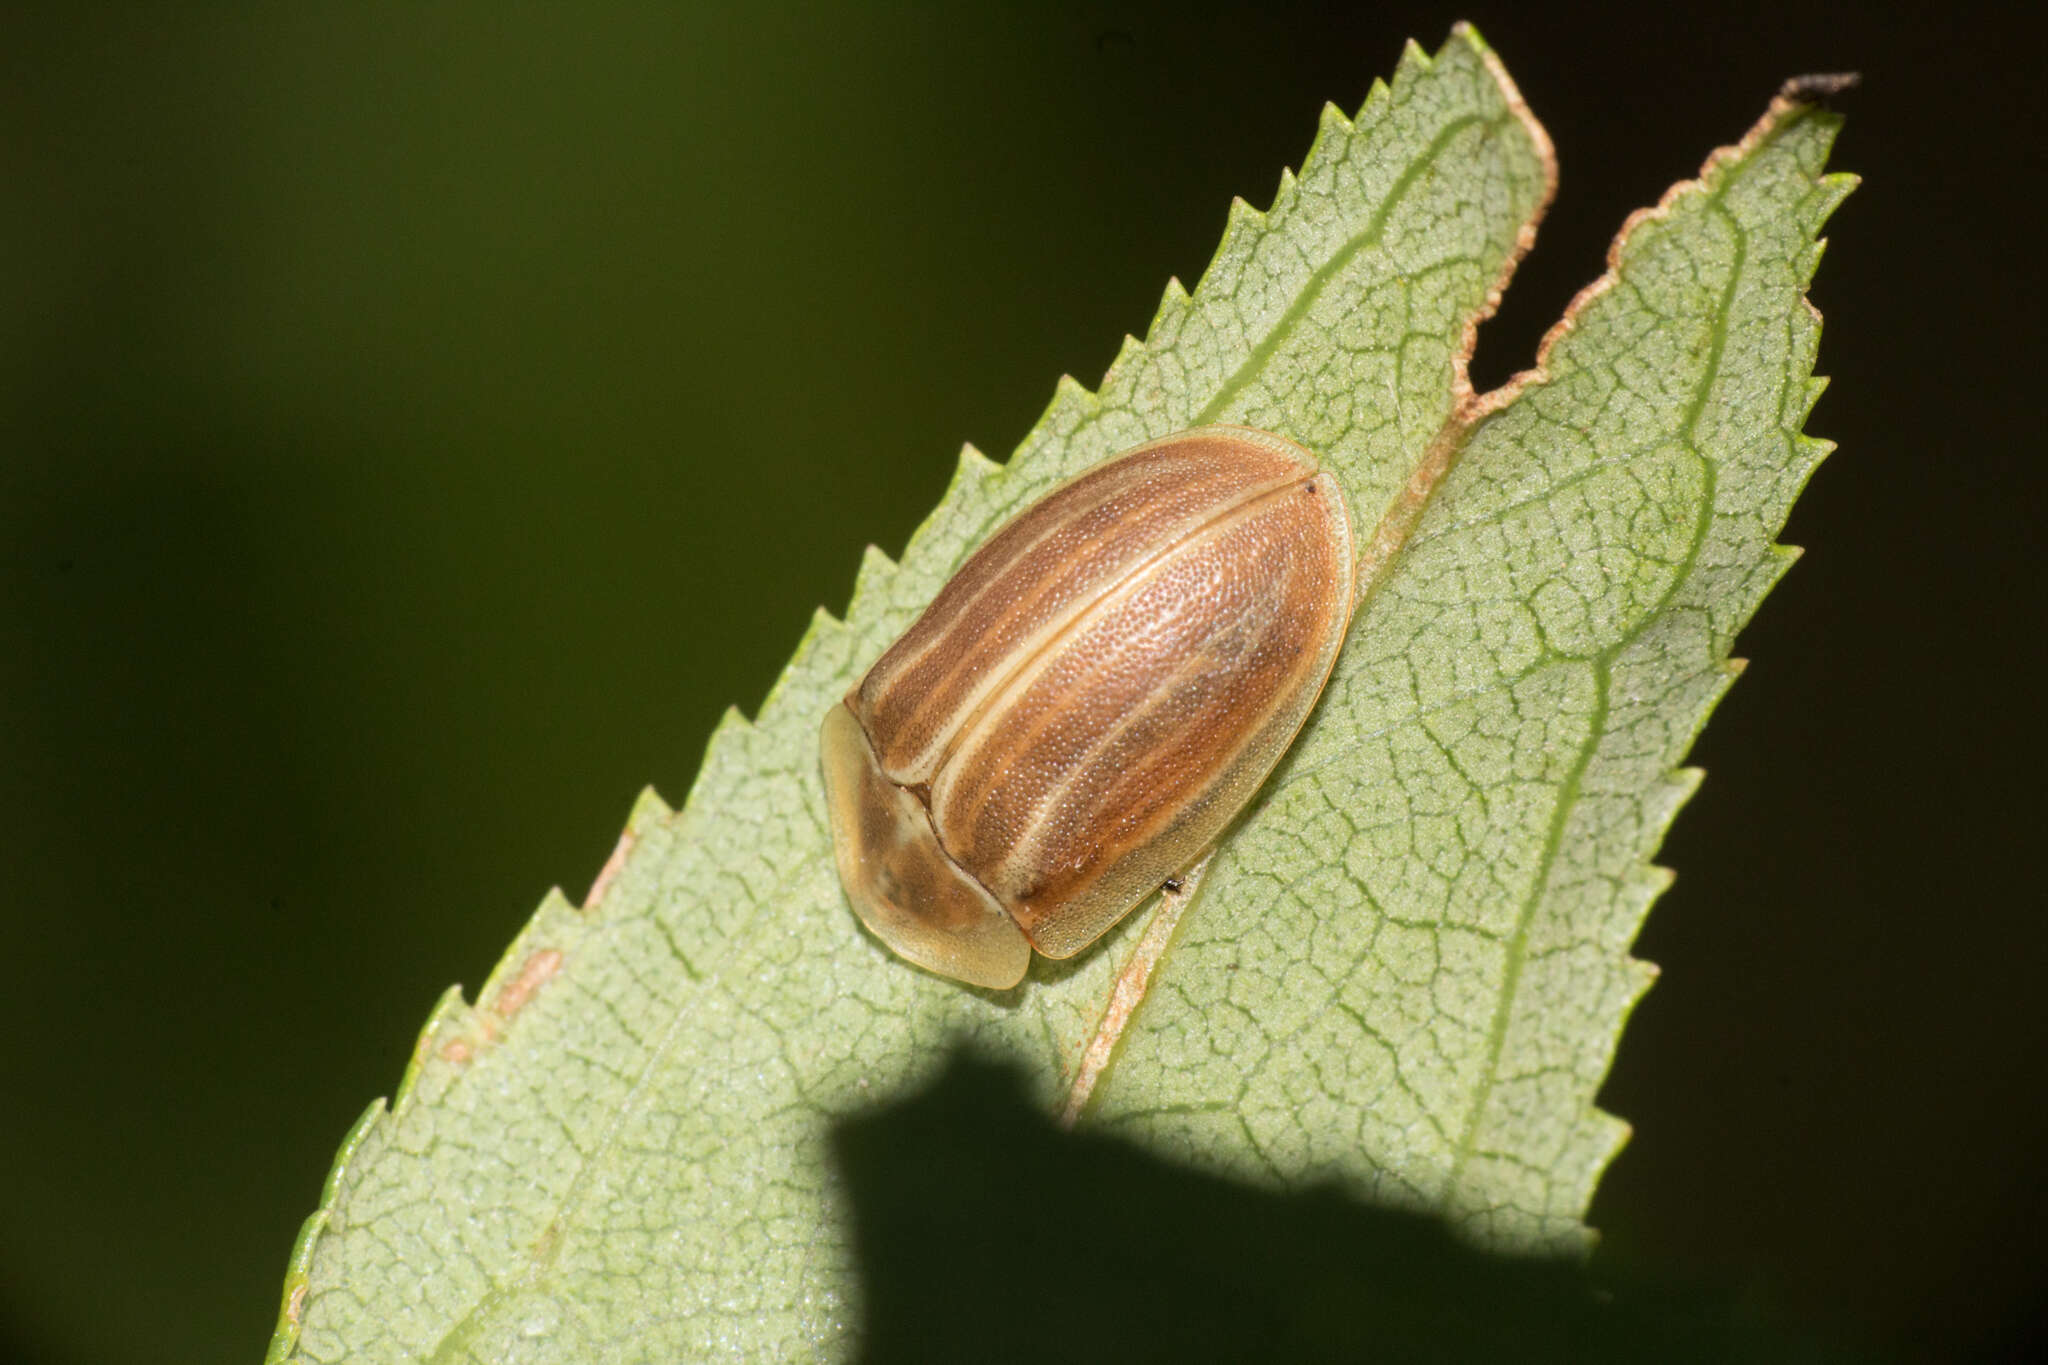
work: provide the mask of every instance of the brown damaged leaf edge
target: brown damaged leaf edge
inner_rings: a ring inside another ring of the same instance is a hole
[[[582,908],[587,912],[594,912],[601,904],[612,883],[623,869],[638,838],[638,826],[630,824],[619,836],[612,852],[594,879],[585,897]]]
[[[1854,87],[1861,81],[1857,73],[1798,76],[1788,79],[1773,98],[1764,115],[1735,144],[1719,147],[1709,154],[1696,177],[1673,184],[1653,206],[1632,211],[1609,246],[1604,274],[1580,290],[1539,343],[1535,365],[1510,379],[1498,389],[1472,400],[1471,410],[1463,419],[1467,435],[1482,419],[1514,402],[1524,391],[1549,382],[1548,361],[1554,347],[1572,331],[1582,311],[1616,284],[1622,255],[1635,232],[1645,224],[1668,218],[1676,202],[1686,194],[1705,191],[1705,182],[1723,166],[1744,159],[1782,128],[1790,117],[1811,111],[1820,101]],[[1819,313],[1808,300],[1806,305],[1818,320]]]
[[[471,1013],[474,1035],[452,1037],[440,1047],[439,1055],[445,1060],[458,1065],[471,1061],[478,1047],[495,1043],[501,1032],[559,970],[565,958],[560,949],[548,948],[536,951],[527,958],[518,974],[497,992],[486,1012],[476,1011]]]
[[[533,953],[523,965],[519,975],[499,992],[491,1007],[501,1021],[508,1023],[558,971],[564,958],[560,949],[546,948]]]
[[[1555,195],[1558,175],[1553,144],[1499,61],[1468,24],[1459,23],[1452,33],[1472,42],[1500,87],[1504,100],[1526,130],[1546,172],[1546,190],[1523,227],[1484,306],[1469,317],[1454,364],[1454,410],[1362,554],[1358,570],[1359,598],[1354,616],[1365,611],[1433,495],[1482,421],[1549,381],[1548,360],[1555,345],[1572,330],[1582,311],[1617,282],[1622,255],[1632,235],[1644,224],[1667,217],[1680,197],[1698,190],[1722,166],[1745,158],[1792,119],[1861,82],[1857,73],[1803,75],[1786,80],[1762,116],[1737,143],[1718,148],[1707,157],[1696,177],[1671,185],[1654,206],[1633,211],[1610,244],[1603,274],[1578,292],[1539,344],[1535,364],[1485,395],[1473,392],[1468,373],[1480,324],[1493,315],[1514,272],[1535,241],[1537,228]],[[1081,1056],[1061,1110],[1061,1122],[1070,1126],[1084,1113],[1179,926],[1199,892],[1207,858],[1174,890],[1162,895],[1133,954],[1112,989],[1110,1001]],[[1739,671],[1743,661],[1731,658],[1728,666]]]

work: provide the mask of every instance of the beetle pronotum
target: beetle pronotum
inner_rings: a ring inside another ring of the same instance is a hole
[[[898,955],[945,976],[1001,990],[1021,981],[1034,950],[1061,959],[1084,949],[1158,887],[1195,863],[1261,786],[1304,722],[1332,669],[1354,608],[1355,557],[1343,491],[1311,453],[1283,437],[1247,428],[1212,425],[1148,442],[1084,472],[1020,513],[973,553],[921,616],[824,718],[821,747],[839,872],[858,917]]]

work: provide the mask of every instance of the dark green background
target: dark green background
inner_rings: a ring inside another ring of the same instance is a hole
[[[1411,33],[1434,48],[1458,11],[1433,6],[842,6],[762,16],[751,6],[298,5],[51,8],[9,23],[0,82],[0,726],[8,904],[0,974],[0,1349],[54,1362],[254,1359],[270,1328],[286,1254],[347,1126],[397,1079],[426,1010],[451,980],[476,985],[550,884],[580,896],[644,783],[679,801],[722,707],[755,707],[817,605],[842,608],[864,543],[895,551],[942,490],[960,441],[1006,455],[1067,371],[1093,384],[1126,332],[1143,332],[1166,276],[1198,277],[1236,194],[1263,206],[1329,98],[1353,110]],[[1594,1206],[1610,1258],[1763,1302],[1819,1330],[1929,1358],[2014,1353],[2042,1330],[2043,1155],[2037,542],[2041,479],[2037,172],[2040,103],[2021,35],[1967,20],[1754,4],[1541,14],[1533,5],[1469,5],[1560,147],[1563,196],[1477,360],[1482,383],[1504,379],[1600,260],[1613,227],[1746,127],[1784,75],[1863,68],[1837,164],[1863,173],[1816,287],[1833,387],[1810,426],[1838,442],[1787,533],[1810,551],[1741,644],[1755,662],[1696,753],[1712,775],[1664,851],[1680,875],[1639,945],[1666,973],[1633,1022],[1603,1101],[1638,1127]]]

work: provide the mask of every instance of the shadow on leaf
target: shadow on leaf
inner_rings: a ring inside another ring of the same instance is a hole
[[[1577,1262],[1504,1258],[1472,1249],[1429,1218],[1367,1206],[1331,1187],[1277,1194],[1166,1163],[1117,1138],[1059,1130],[1029,1099],[1020,1072],[960,1054],[928,1090],[841,1122],[834,1136],[836,1157],[851,1194],[865,1305],[862,1362],[1113,1362],[1222,1360],[1349,1361],[1809,1361],[1845,1359],[1775,1337],[1712,1296],[1595,1284]]]

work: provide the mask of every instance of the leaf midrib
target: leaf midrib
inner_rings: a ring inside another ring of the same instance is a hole
[[[1261,374],[1286,338],[1300,325],[1331,282],[1365,249],[1382,243],[1386,225],[1417,178],[1437,161],[1450,142],[1467,128],[1480,124],[1494,131],[1515,118],[1511,111],[1489,119],[1471,113],[1448,122],[1420,155],[1414,158],[1392,185],[1364,228],[1322,266],[1312,272],[1292,303],[1196,417],[1196,426],[1218,421],[1254,375]]]

